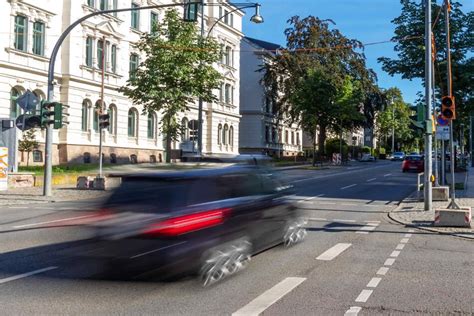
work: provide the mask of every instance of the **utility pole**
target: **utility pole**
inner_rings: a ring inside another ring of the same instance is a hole
[[[447,61],[447,95],[452,97],[452,89],[451,66],[450,41],[450,0],[445,0],[444,11],[445,9],[445,17],[446,39]],[[455,177],[454,168],[456,156],[455,153],[453,124],[453,120],[451,120],[449,125],[450,129],[450,160],[451,182],[451,201],[447,208],[460,209],[460,208],[455,199]]]
[[[393,97],[391,101],[392,109],[392,156],[395,150],[395,116],[395,109],[393,99]]]
[[[431,95],[432,91],[431,87],[432,75],[432,48],[431,41],[432,37],[431,14],[431,0],[425,0],[425,100],[426,104],[425,117],[425,135],[424,180],[424,210],[428,211],[432,209],[432,184],[431,180],[432,172],[432,132],[429,130],[432,125],[431,119],[432,103],[432,99]]]

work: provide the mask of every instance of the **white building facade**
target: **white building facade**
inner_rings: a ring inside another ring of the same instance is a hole
[[[56,61],[54,100],[68,105],[69,125],[54,131],[53,144],[53,164],[98,162],[99,133],[97,107],[101,99],[102,68],[105,67],[104,103],[111,117],[109,129],[103,130],[104,162],[112,163],[161,162],[164,158],[164,145],[159,129],[160,113],[143,114],[141,104],[134,104],[117,90],[126,83],[130,72],[140,64],[141,56],[134,44],[138,41],[142,32],[150,32],[153,21],[162,19],[165,10],[153,9],[96,16],[79,24],[64,41]],[[26,90],[31,90],[42,99],[46,98],[48,64],[52,49],[60,35],[72,22],[96,10],[177,3],[173,0],[10,0],[0,2],[1,29],[0,36],[4,49],[0,50],[0,117],[16,118],[21,112],[14,100]],[[210,35],[215,37],[222,46],[224,52],[222,61],[214,65],[225,77],[221,90],[214,91],[220,101],[212,103],[203,103],[203,155],[238,154],[239,117],[240,61],[236,51],[240,47],[243,11],[237,10],[218,22]],[[207,0],[205,8],[205,34],[219,18],[234,9],[226,0]],[[190,136],[187,121],[198,119],[197,102],[189,105],[189,111],[180,117],[184,128],[182,143],[188,143]],[[31,163],[43,164],[44,156],[44,140],[45,132],[40,130],[36,134],[41,146],[32,154]],[[172,145],[176,149],[182,147],[179,141]],[[104,53],[105,63],[101,62]]]
[[[263,72],[257,71],[267,62],[271,62],[272,55],[281,47],[279,45],[246,37],[241,41],[241,77],[246,79],[241,82],[240,99],[240,112],[242,116],[240,126],[240,133],[239,137],[241,153],[256,153],[265,154],[278,157],[289,156],[295,156],[301,153],[303,148],[302,145],[303,135],[302,130],[296,123],[288,124],[285,119],[278,119],[271,101],[265,95],[265,88],[260,82],[263,76]]]

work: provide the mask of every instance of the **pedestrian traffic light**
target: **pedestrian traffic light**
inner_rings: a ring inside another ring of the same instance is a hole
[[[64,112],[64,108],[69,108],[69,106],[61,103],[55,102],[54,105],[54,129],[58,129],[62,128],[65,124],[68,124],[66,117],[70,115],[69,114]]]
[[[22,114],[16,118],[15,124],[20,130],[24,131],[40,127],[41,125],[41,121],[40,116],[36,115],[26,114]]]
[[[55,113],[54,109],[57,102],[43,101],[41,102],[40,113],[40,118],[41,126],[45,126],[54,123],[54,118],[52,117]]]
[[[443,96],[441,102],[441,111],[442,115],[445,119],[452,120],[456,118],[455,111],[455,103],[454,96]]]
[[[110,125],[110,114],[100,114],[99,117],[99,128],[102,129],[108,128]]]
[[[199,4],[197,0],[185,0],[184,9],[184,15],[183,20],[186,22],[196,22],[197,20],[199,8]]]

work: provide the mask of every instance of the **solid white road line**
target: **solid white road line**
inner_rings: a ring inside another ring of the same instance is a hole
[[[351,243],[339,243],[334,246],[330,248],[315,259],[319,260],[328,261],[332,260],[352,245]]]
[[[358,297],[357,297],[355,301],[358,302],[363,302],[363,303],[367,302],[368,298],[369,298],[373,291],[374,290],[364,290],[366,289],[362,290]]]
[[[401,251],[396,250],[394,251],[390,254],[390,257],[395,257],[395,258],[399,256],[400,252]]]
[[[322,197],[326,195],[324,194],[320,194],[315,197]]]
[[[349,310],[348,309],[344,315],[345,316],[357,316],[359,312],[360,312],[362,308],[357,306],[351,306]]]
[[[390,172],[389,174],[385,174],[384,177],[387,177],[392,175]]]
[[[56,220],[49,221],[36,223],[28,224],[23,225],[13,226],[13,228],[23,228],[41,225],[47,224],[60,222],[78,219],[96,216],[98,215],[84,215],[86,216],[81,216],[77,217],[67,218]]]
[[[398,244],[396,248],[398,250],[403,250],[406,244]]]
[[[401,243],[406,243],[404,244],[408,243],[409,239],[410,238],[402,238],[400,242]]]
[[[327,219],[323,218],[308,218],[309,221],[327,221]]]
[[[389,266],[394,265],[392,264],[396,261],[395,260],[394,258],[390,258],[386,259],[386,260],[384,264],[385,266]]]
[[[29,207],[19,206],[10,206],[7,208],[14,209],[26,209]]]
[[[376,178],[372,178],[372,179],[367,180],[367,182],[371,182],[376,180]]]
[[[0,279],[0,284],[3,284],[12,281],[27,277],[33,275],[45,272],[50,270],[57,269],[57,267],[56,266],[52,266],[50,267],[49,267],[37,270],[22,274],[17,275],[2,279]]]
[[[386,275],[386,274],[389,270],[389,268],[385,267],[381,267],[377,272],[376,274],[379,275]]]
[[[367,287],[372,288],[373,288],[377,287],[380,282],[383,279],[379,277],[375,277],[370,280],[370,281],[367,285]]]
[[[305,278],[294,277],[290,277],[285,279],[270,289],[266,291],[248,304],[231,315],[236,316],[243,316],[258,315],[264,311],[269,307],[291,291],[307,279]]]
[[[358,184],[352,184],[341,188],[341,190],[344,190],[355,186]]]
[[[409,238],[412,237],[412,234],[410,233],[404,235],[405,238]]]
[[[340,222],[355,223],[356,221],[357,220],[342,219],[335,219],[332,221],[336,222]]]

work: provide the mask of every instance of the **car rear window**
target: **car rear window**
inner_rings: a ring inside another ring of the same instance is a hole
[[[410,161],[422,161],[422,157],[420,156],[407,156],[405,159],[405,160]]]

